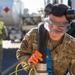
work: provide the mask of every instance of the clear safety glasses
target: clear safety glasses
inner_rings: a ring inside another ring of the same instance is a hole
[[[57,33],[63,33],[67,32],[70,28],[70,23],[68,22],[64,23],[56,22],[50,19],[46,19],[44,25],[45,29],[51,32],[53,32],[53,31]]]

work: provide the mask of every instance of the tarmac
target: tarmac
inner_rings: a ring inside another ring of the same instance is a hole
[[[3,54],[2,67],[2,75],[15,75],[17,74],[12,72],[15,72],[16,67],[19,63],[16,57],[16,52],[20,45],[20,43],[11,43],[11,41],[6,41],[8,40],[4,41],[3,42]],[[19,75],[28,75],[28,73],[27,73],[23,70],[16,73]],[[18,69],[18,70],[22,69],[21,64]]]

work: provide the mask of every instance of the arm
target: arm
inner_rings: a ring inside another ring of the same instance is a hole
[[[75,58],[71,60],[70,69],[71,73],[74,75],[75,75]],[[74,57],[75,57],[75,56],[74,55]]]
[[[73,75],[75,75],[75,42],[72,42],[70,48],[71,46],[71,50],[69,51],[70,55],[69,55],[71,59],[70,66],[69,67],[72,74]],[[73,41],[74,41],[74,40],[73,39]]]
[[[34,30],[30,30],[25,36],[21,43],[20,48],[18,50],[17,49],[16,56],[20,63],[21,62],[27,62],[29,58],[33,53],[37,48],[36,47],[37,46],[33,47],[34,45],[33,41],[36,39],[33,38],[36,38],[36,32]],[[24,67],[25,69],[25,65],[21,65]],[[36,42],[37,41],[35,41],[35,42]],[[34,49],[35,47],[35,50]]]
[[[27,61],[31,54],[32,54],[32,49],[33,51],[31,42],[30,37],[31,36],[26,35],[22,41],[19,49],[18,49],[16,53],[17,59],[21,62]]]

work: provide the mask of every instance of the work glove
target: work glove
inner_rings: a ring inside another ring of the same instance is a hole
[[[32,64],[36,66],[37,65],[39,61],[43,61],[42,55],[37,49],[28,60],[28,63],[34,63]]]
[[[4,27],[4,24],[1,20],[0,23],[0,33],[1,35]]]

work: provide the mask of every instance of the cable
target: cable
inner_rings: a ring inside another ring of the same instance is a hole
[[[25,69],[19,69],[18,71],[18,67],[22,64],[26,65],[27,66],[28,65],[27,62],[22,62],[20,63],[16,66],[16,67],[15,71],[9,74],[10,75],[14,74],[15,72],[15,75],[18,75],[18,72],[23,70]]]
[[[16,71],[12,72],[8,75],[11,75],[15,73]],[[18,72],[23,70],[24,69],[19,69]]]

